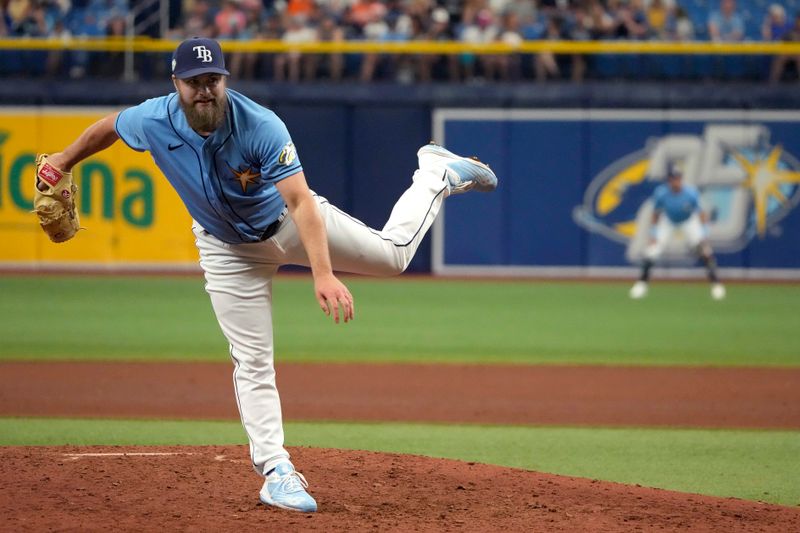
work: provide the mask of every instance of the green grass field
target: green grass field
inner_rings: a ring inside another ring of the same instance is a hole
[[[317,309],[309,278],[280,276],[275,285],[276,354],[280,361],[327,361],[643,365],[800,366],[800,285],[730,285],[726,301],[711,301],[706,284],[654,284],[647,300],[634,302],[627,298],[628,283],[608,283],[443,281],[410,278],[382,281],[353,278],[347,280],[357,302],[357,320],[351,324],[335,326]],[[424,424],[351,424],[303,422],[287,424],[287,444],[366,449],[455,458],[709,494],[747,498],[800,506],[800,431],[693,430],[468,426]],[[227,347],[214,318],[200,278],[116,278],[4,276],[0,280],[0,360],[167,360],[228,361]],[[0,418],[0,445],[95,444],[225,444],[246,442],[240,424],[229,422],[56,420]]]
[[[627,298],[628,283],[609,283],[436,281],[407,279],[379,281],[356,278],[348,280],[356,301],[357,321],[334,327],[318,309],[308,277],[282,277],[274,283],[276,352],[281,361],[330,361],[654,365],[715,365],[800,366],[800,285],[733,285],[725,302],[711,301],[706,284],[654,284],[649,299],[633,302]],[[0,277],[0,339],[0,360],[80,359],[85,360],[228,360],[227,347],[217,325],[200,278]],[[60,319],[43,321],[43,314]]]

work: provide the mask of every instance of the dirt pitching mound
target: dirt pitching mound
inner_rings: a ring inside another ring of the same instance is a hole
[[[455,461],[394,454],[307,448],[291,448],[294,462],[308,478],[321,510],[308,515],[264,507],[256,499],[262,480],[250,469],[247,450],[244,446],[164,447],[92,447],[0,447],[0,530],[13,531],[27,530],[228,531],[234,530],[299,531],[609,531],[800,531],[800,509],[688,494]]]

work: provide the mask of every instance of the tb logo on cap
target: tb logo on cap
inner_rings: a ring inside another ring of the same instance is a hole
[[[194,46],[192,49],[198,53],[196,59],[200,59],[204,63],[213,61],[211,50],[206,47],[201,45],[202,46]]]
[[[212,39],[204,38],[191,38],[180,43],[173,54],[173,74],[179,79],[185,79],[207,73],[214,73],[227,76],[231,75],[225,68],[225,59],[219,43]]]

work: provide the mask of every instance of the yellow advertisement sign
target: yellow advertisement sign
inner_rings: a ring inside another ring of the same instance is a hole
[[[0,265],[75,265],[90,264],[114,266],[185,266],[198,263],[191,226],[191,220],[182,202],[147,153],[136,152],[120,141],[87,159],[73,169],[74,180],[79,189],[76,198],[82,229],[72,240],[59,244],[51,243],[40,227],[32,211],[36,154],[58,152],[72,142],[89,126],[115,109],[51,108],[0,108],[0,258]]]

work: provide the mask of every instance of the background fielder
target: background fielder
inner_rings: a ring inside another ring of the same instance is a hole
[[[706,268],[708,278],[711,283],[711,296],[717,300],[725,298],[725,287],[719,282],[716,272],[716,262],[711,248],[707,240],[707,216],[701,208],[699,191],[695,187],[683,184],[681,171],[672,164],[668,170],[667,183],[659,185],[652,195],[654,207],[650,229],[650,240],[644,252],[644,258],[640,277],[630,290],[630,298],[639,299],[647,296],[651,267],[660,258],[671,239],[682,235],[690,249],[701,259]]]
[[[49,191],[81,160],[112,145],[119,137],[133,149],[148,152],[180,196],[194,220],[193,229],[213,309],[230,346],[236,397],[255,470],[266,477],[259,497],[264,503],[298,511],[316,511],[316,502],[306,491],[308,484],[291,463],[285,447],[280,404],[275,378],[271,308],[272,278],[282,263],[311,266],[317,300],[325,313],[346,322],[355,317],[352,294],[333,274],[333,269],[369,275],[395,275],[404,271],[436,216],[445,197],[473,189],[491,192],[498,182],[489,167],[475,160],[463,158],[433,144],[418,151],[419,169],[414,174],[411,187],[398,199],[383,230],[373,230],[309,191],[298,155],[284,123],[273,113],[226,86],[227,71],[219,44],[212,39],[192,39],[182,42],[175,51],[172,65],[175,93],[150,100],[98,121],[62,152],[43,158],[37,173],[37,190]],[[68,210],[75,211],[71,195]]]

